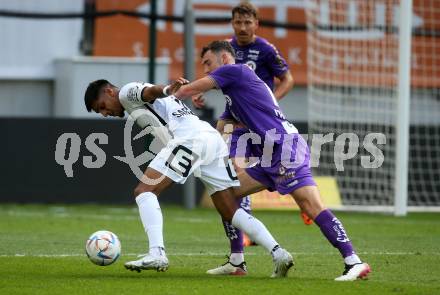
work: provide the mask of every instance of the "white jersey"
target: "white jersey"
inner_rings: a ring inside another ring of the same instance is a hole
[[[199,119],[183,102],[172,96],[157,99],[150,103],[140,103],[135,101],[130,97],[134,95],[130,89],[151,87],[154,85],[147,83],[133,82],[121,87],[119,94],[119,100],[126,111],[135,119],[137,124],[142,128],[146,128],[151,127],[153,135],[160,139],[166,145],[171,138],[180,138],[184,139],[198,136],[202,132],[206,131],[213,132],[213,127],[206,122]]]
[[[182,102],[173,96],[157,99],[151,103],[137,103],[137,97],[145,87],[151,87],[153,84],[133,82],[123,86],[119,93],[119,99],[123,107],[136,121],[141,128],[152,128],[153,135],[164,143],[165,147],[161,149],[150,163],[149,167],[168,177],[177,183],[184,183],[189,175],[193,173],[201,179],[210,195],[234,186],[239,186],[239,182],[236,176],[232,163],[228,158],[228,148],[219,133],[209,124],[201,120]],[[138,178],[145,183],[145,181],[155,181],[143,177]]]

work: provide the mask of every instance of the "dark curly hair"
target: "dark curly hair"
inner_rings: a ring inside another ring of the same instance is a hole
[[[203,48],[201,52],[201,57],[203,58],[207,51],[209,51],[209,50],[214,53],[218,53],[222,51],[226,51],[230,53],[235,59],[235,51],[231,45],[228,41],[224,41],[218,40],[217,41],[213,41]]]
[[[99,80],[94,81],[89,84],[85,92],[84,99],[85,105],[87,109],[88,113],[92,111],[92,104],[98,99],[99,93],[103,87],[109,85],[113,87],[115,87],[107,80],[103,79],[99,79]]]

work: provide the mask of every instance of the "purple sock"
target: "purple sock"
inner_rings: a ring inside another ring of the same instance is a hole
[[[242,231],[237,228],[235,228],[232,224],[228,222],[223,220],[223,224],[225,231],[226,234],[230,241],[231,253],[243,253],[243,235]],[[247,213],[251,214],[250,203],[250,199],[248,195],[247,197],[237,200],[237,204],[240,208],[244,209]]]
[[[230,241],[231,253],[243,253],[243,236],[241,230],[238,229],[233,226],[230,222],[226,221],[223,220],[223,224],[225,231],[226,234]]]
[[[334,247],[338,249],[343,257],[344,258],[353,254],[356,254],[346,232],[341,222],[333,214],[330,210],[326,209],[321,212],[315,219],[315,223],[319,226],[322,232],[328,240]]]

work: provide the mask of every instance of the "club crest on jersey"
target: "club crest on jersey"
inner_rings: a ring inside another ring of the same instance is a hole
[[[257,66],[255,62],[250,60],[248,62],[247,60],[245,64],[249,67],[254,71],[256,70]]]

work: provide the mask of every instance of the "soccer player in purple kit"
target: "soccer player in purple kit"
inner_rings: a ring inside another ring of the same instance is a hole
[[[221,89],[226,99],[226,106],[227,114],[223,117],[241,122],[254,134],[251,147],[251,155],[260,159],[255,166],[245,169],[238,174],[240,185],[239,189],[234,189],[234,194],[238,198],[263,189],[276,190],[282,194],[290,194],[304,213],[312,218],[327,239],[342,255],[345,265],[344,274],[334,279],[338,281],[351,281],[361,278],[365,278],[371,270],[368,264],[361,261],[354,249],[342,224],[332,212],[324,207],[318,190],[312,176],[310,166],[310,154],[307,144],[292,124],[286,120],[271,90],[247,65],[235,64],[235,51],[227,41],[215,41],[203,48],[201,56],[206,76],[180,88],[174,95],[180,99],[185,99],[212,89]]]
[[[274,45],[268,42],[267,40],[256,35],[256,31],[259,25],[258,20],[258,12],[255,6],[248,2],[241,2],[232,9],[232,17],[231,24],[234,31],[234,37],[228,40],[236,52],[236,63],[248,65],[251,69],[255,71],[256,75],[265,82],[274,93],[275,98],[278,100],[282,99],[293,87],[294,81],[287,64]],[[244,260],[244,245],[252,245],[250,239],[239,230],[231,225],[228,221],[222,220],[226,235],[230,242],[230,248],[231,252],[227,262],[220,266],[207,271],[208,274],[219,275],[245,275],[247,272],[246,264]],[[234,128],[228,139],[230,147],[230,157],[234,162],[244,160],[240,158],[246,155],[237,155],[237,142],[241,135],[249,133],[249,130],[237,122],[233,122]],[[249,195],[244,198],[237,200],[237,204],[244,210],[251,214],[251,201]],[[226,120],[223,120],[226,113],[221,116],[217,124],[217,130],[223,134],[226,130],[225,126]],[[204,106],[204,100],[202,95],[193,97],[193,104],[199,108]],[[236,170],[240,171],[240,165],[235,165]],[[275,77],[279,80],[275,89]]]

